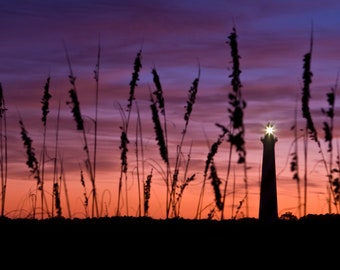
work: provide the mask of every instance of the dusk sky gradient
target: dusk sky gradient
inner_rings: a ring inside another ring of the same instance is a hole
[[[36,193],[36,183],[26,164],[27,157],[20,133],[19,118],[23,120],[38,157],[42,148],[43,128],[41,117],[41,101],[47,77],[50,76],[50,111],[47,117],[48,160],[46,164],[45,186],[47,202],[51,203],[53,164],[58,108],[60,101],[59,149],[63,164],[71,213],[67,209],[64,186],[61,191],[63,216],[68,217],[84,217],[83,196],[84,191],[80,181],[80,170],[85,171],[82,133],[78,131],[69,106],[69,70],[64,45],[67,49],[76,83],[80,105],[92,151],[95,110],[95,88],[94,71],[97,60],[98,42],[101,46],[99,81],[97,172],[96,179],[101,215],[115,215],[117,208],[117,195],[120,167],[120,127],[122,123],[120,108],[127,106],[134,61],[139,50],[142,50],[142,67],[134,97],[141,115],[145,161],[145,176],[154,168],[151,189],[149,216],[156,218],[165,218],[165,201],[166,187],[159,171],[165,170],[155,137],[150,106],[150,92],[155,90],[151,70],[155,68],[160,78],[164,93],[171,163],[174,159],[184,125],[184,115],[188,92],[195,78],[200,74],[198,90],[183,148],[183,157],[187,158],[191,142],[190,171],[197,176],[184,190],[180,216],[194,219],[202,183],[204,167],[210,145],[215,142],[221,131],[215,124],[229,125],[228,103],[232,66],[228,37],[235,26],[237,32],[243,97],[247,104],[244,113],[249,192],[249,217],[258,217],[262,156],[262,142],[265,123],[273,122],[278,140],[275,147],[277,180],[278,208],[279,215],[289,211],[298,216],[297,186],[289,166],[292,151],[294,114],[297,109],[299,126],[302,130],[305,126],[301,108],[303,57],[310,49],[311,35],[313,31],[313,46],[311,66],[312,76],[310,108],[325,156],[329,159],[321,123],[327,120],[320,108],[328,108],[326,93],[336,86],[340,63],[340,2],[333,0],[314,1],[214,0],[180,1],[92,0],[24,1],[13,0],[0,3],[1,51],[0,81],[2,85],[6,107],[8,150],[8,177],[6,199],[6,216],[23,218],[32,212],[31,195]],[[328,213],[327,177],[316,142],[308,141],[308,189],[307,212],[315,214]],[[126,197],[124,180],[124,200],[120,214],[135,216],[138,212],[138,189],[134,148],[137,112],[135,104],[132,110],[129,130],[128,179],[127,183],[128,197]],[[233,164],[228,186],[225,218],[232,217],[244,195],[243,166],[236,164],[237,153],[233,151]],[[225,182],[229,147],[225,141],[220,147],[215,159],[220,179]],[[208,179],[204,200],[204,218],[214,205],[213,189]],[[340,135],[340,108],[336,99],[334,145]],[[303,142],[299,142],[300,153],[300,176],[303,177]],[[87,193],[91,191],[90,181],[85,173]],[[238,217],[244,216],[247,212],[243,204]],[[235,179],[235,198],[232,193]]]

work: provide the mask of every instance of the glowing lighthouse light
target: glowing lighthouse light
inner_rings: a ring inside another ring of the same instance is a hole
[[[265,128],[265,134],[268,135],[266,134],[270,135],[274,134],[274,130],[275,132],[274,127],[272,124],[268,123]]]

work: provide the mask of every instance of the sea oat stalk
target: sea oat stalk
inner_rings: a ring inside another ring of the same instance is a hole
[[[3,91],[2,85],[0,82],[0,117],[1,121],[0,126],[0,159],[1,161],[0,165],[1,175],[1,216],[2,218],[5,214],[5,203],[6,199],[7,179],[8,170],[7,149],[8,151],[7,144],[7,124],[6,113],[7,109],[5,105],[5,101]]]
[[[160,147],[165,147],[162,149],[160,148],[161,153],[163,160],[166,164],[166,216],[168,219],[170,212],[171,203],[172,195],[171,197],[170,178],[170,164],[168,158],[168,151],[167,147],[168,143],[167,127],[167,123],[165,107],[165,102],[164,98],[162,85],[160,81],[160,78],[157,72],[156,68],[153,68],[151,72],[153,76],[153,81],[157,89],[152,93],[155,97],[154,101],[152,100],[153,105],[151,105],[156,134],[156,138]],[[159,116],[159,112],[163,117],[163,127],[162,127]],[[161,134],[157,134],[157,128]]]
[[[78,98],[75,81],[77,80],[73,73],[69,56],[65,46],[65,50],[68,64],[70,73],[68,77],[69,77],[69,81],[71,85],[71,89],[69,91],[69,95],[71,100],[65,103],[71,107],[71,111],[76,122],[77,126],[77,130],[82,131],[84,143],[84,147],[83,148],[86,154],[85,166],[90,176],[90,180],[92,185],[92,195],[93,199],[92,208],[92,217],[99,215],[99,212],[97,198],[97,192],[95,180],[93,172],[93,166],[91,160],[90,153],[87,140],[86,132],[82,115],[80,108],[80,104]]]
[[[144,185],[144,216],[148,216],[149,204],[150,197],[151,193],[151,183],[153,174],[153,170],[151,168],[151,171],[149,175],[148,175]]]
[[[84,177],[83,172],[84,171],[80,170],[80,177],[81,185],[82,185],[84,190],[83,194],[84,196],[84,200],[83,204],[85,211],[85,216],[88,217],[88,198],[87,194],[85,181]]]
[[[209,179],[211,179],[211,183],[213,187],[215,198],[215,202],[216,206],[220,212],[223,208],[222,195],[221,196],[220,186],[222,182],[218,176],[216,167],[214,163],[212,161],[212,163],[210,166],[210,174]]]
[[[324,136],[324,140],[327,144],[327,151],[329,154],[329,168],[334,168],[333,167],[333,140],[334,124],[335,106],[335,102],[337,83],[336,83],[335,87],[332,87],[330,92],[326,93],[327,99],[328,105],[329,105],[327,109],[322,108],[321,110],[324,115],[328,118],[328,121],[324,121],[323,124]],[[335,205],[336,212],[338,212],[339,194],[339,190],[337,186],[336,177],[332,174],[336,173],[336,170],[332,169],[331,170],[328,176],[329,182],[328,180],[328,185],[332,198],[329,199],[329,213],[332,213],[331,201]]]
[[[47,122],[47,116],[49,112],[49,101],[52,97],[49,91],[50,89],[50,81],[51,79],[49,75],[44,86],[44,91],[43,96],[41,100],[42,106],[42,115],[41,119],[43,124],[44,131],[43,129],[43,142],[42,151],[41,172],[41,197],[42,207],[41,218],[43,218],[44,208],[44,203],[43,203],[45,199],[44,192],[45,163],[46,151],[46,142]],[[55,194],[54,191],[53,194]]]
[[[62,214],[62,211],[60,199],[60,195],[58,182],[57,182],[53,184],[53,196],[55,199],[55,204],[57,216],[58,217],[60,218]]]
[[[198,90],[199,81],[200,77],[200,66],[199,69],[198,76],[194,80],[188,92],[188,97],[187,102],[185,108],[186,110],[184,116],[185,125],[182,134],[181,140],[177,148],[176,158],[174,171],[172,181],[170,199],[170,204],[172,204],[173,211],[173,215],[178,218],[179,213],[177,212],[176,205],[179,200],[180,199],[175,197],[177,193],[177,196],[182,196],[183,191],[189,182],[186,181],[189,180],[184,177],[185,180],[183,184],[178,185],[179,172],[180,162],[181,164],[182,149],[184,141],[185,136],[187,132],[188,127],[191,114],[193,110],[194,103],[195,103]],[[178,187],[180,189],[179,193],[177,191]]]
[[[142,123],[139,108],[137,102],[136,103],[137,114],[136,135],[136,165],[137,163],[136,170],[137,177],[138,197],[139,201],[138,206],[138,216],[142,216],[142,208],[141,187],[141,181],[143,186],[145,186],[144,179],[144,151],[143,140]],[[140,164],[141,162],[142,172],[140,172]],[[142,176],[142,181],[141,179]]]
[[[303,73],[302,77],[303,81],[302,94],[301,100],[302,104],[302,115],[304,119],[305,117],[306,122],[304,140],[304,164],[305,162],[304,171],[304,215],[308,214],[307,213],[307,183],[308,165],[307,167],[308,153],[307,147],[308,145],[308,136],[313,141],[315,141],[319,149],[319,151],[322,156],[322,161],[324,164],[326,170],[326,174],[329,178],[330,172],[329,174],[328,166],[324,157],[320,142],[318,138],[318,134],[313,121],[309,106],[310,98],[311,98],[310,87],[312,80],[313,73],[311,71],[312,50],[313,46],[313,30],[312,32],[310,42],[310,48],[309,52],[304,55],[303,60]]]
[[[120,127],[121,131],[121,143],[119,147],[121,151],[121,167],[119,180],[118,193],[118,200],[117,207],[116,216],[120,216],[120,204],[122,197],[123,177],[125,177],[125,181],[126,183],[125,188],[126,198],[125,202],[126,206],[126,213],[128,216],[128,200],[127,193],[128,195],[127,184],[127,169],[128,164],[127,157],[129,140],[128,137],[128,133],[130,118],[133,102],[135,99],[135,91],[138,84],[139,78],[139,74],[142,68],[142,64],[141,60],[142,54],[142,50],[139,50],[135,59],[134,64],[132,76],[131,80],[129,84],[130,85],[130,89],[127,107],[127,114],[128,112],[127,118],[121,109],[121,112],[123,123]]]
[[[222,133],[218,136],[217,140],[211,145],[209,153],[207,154],[207,158],[205,163],[203,184],[202,185],[198,203],[196,213],[196,219],[200,219],[203,205],[203,201],[205,190],[206,181],[208,177],[207,173],[211,164],[213,163],[214,157],[217,153],[220,145],[221,145],[229,131],[227,128],[220,124],[216,123],[215,125],[220,128],[222,129]]]
[[[191,182],[195,180],[195,174],[193,174],[189,177],[187,177],[188,172],[189,170],[189,166],[191,157],[192,145],[193,144],[191,141],[190,150],[189,148],[188,158],[185,167],[184,175],[183,177],[184,181],[179,185],[178,190],[177,192],[176,190],[177,195],[176,200],[174,206],[176,215],[175,216],[176,218],[180,217],[180,211],[181,203],[183,196],[184,191],[185,189],[189,184]]]
[[[240,68],[240,58],[238,47],[236,28],[234,26],[232,33],[228,37],[229,41],[225,42],[230,45],[232,61],[232,72],[229,76],[231,79],[232,91],[228,94],[230,108],[228,108],[230,123],[230,129],[228,141],[230,145],[227,169],[227,174],[224,189],[223,200],[222,198],[223,203],[221,219],[225,218],[224,217],[224,208],[226,196],[228,182],[230,173],[231,165],[232,150],[235,146],[236,151],[238,154],[238,164],[243,164],[245,191],[246,212],[246,216],[248,216],[248,182],[247,171],[248,169],[246,161],[245,137],[244,114],[244,110],[246,107],[246,102],[243,98],[241,88],[242,90],[242,84],[240,78],[241,71]]]
[[[35,150],[32,144],[33,142],[28,133],[25,127],[22,119],[20,117],[19,123],[21,131],[20,133],[26,150],[27,158],[26,164],[29,168],[31,173],[33,174],[35,179],[36,179],[37,191],[42,189],[41,188],[41,179],[39,167],[39,163],[37,159],[35,154]],[[36,197],[38,196],[35,196],[33,207],[33,218],[35,218],[36,206]]]
[[[299,168],[298,149],[298,141],[299,137],[298,134],[297,115],[297,108],[295,108],[294,117],[294,124],[291,128],[294,132],[294,142],[293,140],[294,149],[292,153],[289,155],[291,155],[290,170],[293,174],[293,180],[295,180],[297,184],[298,205],[299,218],[300,216],[301,218],[301,186],[300,188],[301,182],[299,172]]]
[[[94,129],[94,145],[93,164],[93,175],[94,179],[96,179],[96,175],[97,157],[97,143],[98,123],[98,111],[99,91],[99,76],[100,66],[101,46],[100,42],[99,40],[98,45],[97,60],[96,65],[94,70],[95,88],[95,110]]]

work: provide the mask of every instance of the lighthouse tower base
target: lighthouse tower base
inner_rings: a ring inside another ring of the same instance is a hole
[[[262,171],[260,191],[259,220],[268,222],[274,221],[278,219],[278,207],[277,198],[276,179],[275,156],[275,143],[277,142],[277,138],[271,133],[267,133],[261,140],[263,144],[263,152]]]

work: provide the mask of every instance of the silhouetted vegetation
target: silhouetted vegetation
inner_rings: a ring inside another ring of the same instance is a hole
[[[247,218],[220,220],[171,218],[169,219],[154,219],[150,217],[115,216],[111,217],[93,218],[75,218],[71,219],[65,218],[31,219],[22,218],[12,219],[4,217],[0,219],[0,226],[4,229],[9,228],[18,232],[24,233],[33,232],[37,233],[50,231],[57,232],[69,232],[82,234],[85,231],[118,233],[125,232],[132,233],[139,232],[148,237],[151,235],[145,235],[146,232],[153,233],[158,232],[195,234],[201,232],[208,232],[212,235],[232,235],[236,232],[241,234],[233,235],[241,238],[245,236],[257,237],[260,239],[263,235],[257,235],[257,233],[280,233],[288,232],[301,233],[300,237],[307,234],[311,237],[317,236],[315,230],[314,235],[309,235],[315,228],[320,232],[322,229],[335,230],[340,226],[340,215],[334,214],[317,215],[309,214],[303,217],[299,218],[288,212],[281,216],[278,220],[271,222],[262,222],[255,218]],[[208,237],[209,235],[204,235],[200,234],[200,237]]]
[[[94,124],[94,148],[90,149],[86,119],[82,114],[76,86],[76,78],[73,72],[68,54],[65,48],[71,87],[68,91],[70,101],[66,102],[76,123],[76,130],[81,131],[84,144],[83,149],[86,155],[84,170],[80,164],[80,181],[83,192],[84,222],[77,219],[65,219],[61,205],[62,196],[68,197],[66,185],[62,180],[64,173],[62,165],[62,159],[58,154],[58,127],[56,131],[56,142],[54,159],[55,167],[52,189],[52,216],[50,216],[44,194],[44,169],[46,149],[47,119],[50,110],[49,102],[52,97],[50,93],[50,74],[45,84],[43,96],[41,100],[42,106],[43,138],[42,161],[37,159],[32,140],[24,125],[24,120],[20,119],[21,136],[27,156],[27,165],[36,180],[36,193],[41,192],[41,219],[44,219],[43,213],[48,212],[48,221],[39,223],[49,226],[54,224],[81,224],[86,221],[89,226],[96,226],[94,222],[121,224],[128,222],[127,227],[137,223],[142,227],[146,224],[163,228],[175,221],[185,228],[195,221],[181,219],[180,211],[184,190],[197,178],[195,173],[189,173],[193,141],[189,144],[188,151],[184,152],[185,140],[198,92],[201,70],[199,66],[197,75],[192,82],[184,102],[184,124],[179,141],[176,145],[175,157],[170,156],[168,137],[168,120],[166,114],[166,100],[160,77],[155,67],[150,70],[155,89],[150,91],[150,114],[155,136],[154,141],[159,153],[161,162],[154,161],[159,167],[151,163],[149,173],[145,178],[144,171],[145,163],[141,119],[135,94],[142,69],[142,50],[138,51],[133,63],[133,69],[126,106],[118,105],[122,122],[119,127],[120,133],[120,173],[118,181],[117,204],[115,217],[104,219],[101,208],[99,211],[96,183],[97,126],[100,55],[100,42],[99,44],[94,74],[95,84],[95,118],[91,119]],[[226,43],[230,46],[232,71],[229,75],[231,90],[226,96],[228,117],[227,124],[215,123],[216,127],[221,130],[213,144],[208,143],[208,148],[205,165],[202,169],[203,177],[200,188],[195,219],[198,227],[203,228],[220,224],[214,222],[207,225],[206,220],[225,220],[224,213],[231,168],[234,160],[232,154],[235,149],[237,155],[235,164],[242,166],[242,177],[245,190],[235,212],[232,211],[232,220],[238,219],[238,224],[248,224],[259,226],[258,219],[248,219],[248,169],[245,143],[245,111],[247,103],[243,97],[241,78],[240,57],[238,46],[236,28],[233,28]],[[312,48],[313,41],[311,37],[310,51],[303,56],[303,84],[301,96],[302,116],[307,121],[303,132],[305,161],[304,188],[304,217],[306,217],[307,193],[307,142],[309,138],[316,142],[324,162],[328,179],[328,187],[332,195],[329,201],[338,208],[340,190],[339,175],[339,153],[336,160],[337,167],[333,165],[333,136],[336,86],[326,95],[329,107],[321,111],[328,118],[323,124],[329,157],[329,164],[323,156],[321,146],[309,107],[310,89],[313,74],[311,70]],[[136,167],[137,176],[138,192],[138,218],[129,217],[129,172],[128,162],[132,128],[130,120],[134,109],[136,109],[135,143]],[[5,217],[5,204],[7,173],[6,110],[2,87],[0,83],[0,111],[2,135],[1,140],[1,216],[4,222],[14,222]],[[166,187],[165,209],[167,222],[154,220],[149,217],[150,201],[152,194],[152,185],[155,173],[159,173]],[[294,126],[294,141],[295,145],[290,166],[293,177],[297,182],[299,216],[295,217],[292,213],[286,213],[280,217],[277,225],[303,222],[300,211],[301,205],[299,163],[297,143],[300,138],[298,133],[296,112]],[[223,142],[228,142],[227,162],[226,167],[227,171],[225,179],[220,176],[214,160]],[[36,224],[37,194],[34,194],[34,203],[31,210],[33,214],[27,216],[33,219],[31,224]],[[212,203],[204,201],[208,178],[210,182],[210,191],[214,196]],[[92,190],[87,190],[84,171],[88,173]],[[245,207],[245,217],[238,218],[239,211]],[[206,217],[202,217],[202,211],[210,208]],[[68,204],[69,217],[73,216]],[[91,215],[88,208],[92,201]],[[228,226],[233,226],[233,221],[229,221]],[[19,217],[18,224],[24,223]],[[127,208],[124,216],[123,206]],[[60,163],[60,172],[56,169]],[[335,219],[334,215],[326,217]],[[62,182],[66,187],[61,189]],[[330,215],[333,207],[329,207]],[[56,207],[56,217],[53,211]],[[125,186],[125,195],[122,191]],[[93,221],[87,219],[92,217]]]

